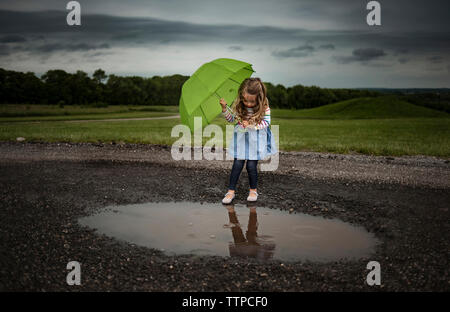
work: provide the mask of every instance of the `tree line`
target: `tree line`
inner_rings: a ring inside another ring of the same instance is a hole
[[[90,105],[99,107],[111,105],[179,105],[182,84],[190,77],[177,74],[169,76],[155,76],[148,78],[137,76],[119,76],[112,74],[108,75],[101,69],[97,69],[90,78],[87,73],[79,70],[75,73],[71,73],[58,69],[48,71],[39,78],[32,72],[18,72],[0,68],[0,104],[30,104],[71,105]],[[267,88],[267,95],[271,107],[297,109],[310,108],[359,97],[366,97],[379,96],[379,92],[374,91],[351,89],[330,89],[313,86],[307,86],[297,85],[287,88],[280,84],[274,85],[269,82],[264,82]]]
[[[408,94],[400,95],[399,97],[410,103],[417,105],[426,107],[450,113],[450,92],[443,92],[437,93],[427,92],[425,93]]]

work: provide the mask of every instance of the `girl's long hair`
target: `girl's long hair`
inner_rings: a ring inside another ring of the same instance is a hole
[[[258,78],[246,78],[241,84],[238,91],[238,95],[232,104],[231,108],[234,115],[238,117],[238,119],[243,120],[246,116],[246,109],[243,103],[244,98],[243,97],[244,92],[245,92],[251,95],[256,95],[256,104],[253,108],[253,115],[249,122],[251,124],[257,124],[263,120],[265,113],[266,108],[270,105],[267,96],[267,91],[266,87],[262,81]]]

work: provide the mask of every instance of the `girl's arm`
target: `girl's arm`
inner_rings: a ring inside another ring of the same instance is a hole
[[[232,123],[236,121],[237,121],[237,123],[242,129],[246,129],[245,128],[241,122],[237,119],[235,117],[229,110],[231,109],[227,106],[227,110],[224,112],[222,112],[222,114],[228,122]]]
[[[222,112],[222,114],[228,122],[232,123],[233,121],[234,123],[234,115],[232,115],[229,111],[228,105],[227,108],[225,112]]]
[[[256,125],[256,129],[263,129],[269,126],[271,121],[270,114],[270,107],[268,106],[265,111],[265,115],[263,120],[261,120],[261,122]]]

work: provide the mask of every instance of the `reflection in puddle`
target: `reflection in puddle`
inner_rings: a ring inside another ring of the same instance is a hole
[[[184,254],[229,256],[234,257],[251,257],[261,260],[276,259],[286,261],[299,261],[303,260],[320,261],[334,261],[343,258],[356,258],[369,256],[378,242],[374,236],[363,228],[346,223],[336,219],[329,219],[303,214],[290,214],[286,211],[257,207],[255,203],[229,205],[187,202],[160,202],[107,207],[101,213],[79,219],[80,224],[94,228],[100,233],[136,244],[164,251],[167,255]]]
[[[272,236],[264,235],[258,237],[257,232],[258,227],[256,207],[255,205],[250,203],[246,206],[250,208],[248,220],[248,225],[245,237],[242,228],[238,220],[237,215],[234,209],[234,205],[230,205],[226,206],[228,210],[229,220],[230,223],[223,226],[231,228],[233,238],[233,242],[229,242],[229,256],[246,256],[266,260],[272,258],[275,250],[275,243]]]

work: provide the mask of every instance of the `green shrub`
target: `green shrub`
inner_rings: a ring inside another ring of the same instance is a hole
[[[104,108],[108,107],[108,104],[104,102],[100,101],[96,102],[95,102],[90,105],[90,106],[98,108]]]

